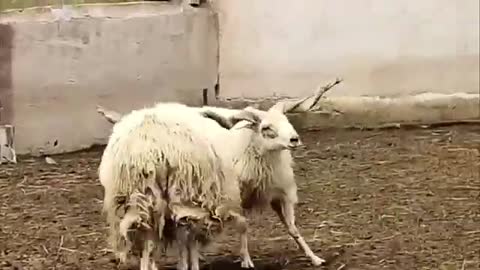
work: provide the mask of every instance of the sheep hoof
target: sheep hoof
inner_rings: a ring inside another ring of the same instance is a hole
[[[241,268],[248,269],[253,269],[254,267],[254,265],[251,259],[251,258],[247,257],[249,258],[245,258],[241,260]]]
[[[311,259],[313,265],[315,266],[319,266],[323,265],[326,261],[323,259],[319,257],[315,256],[314,255]]]

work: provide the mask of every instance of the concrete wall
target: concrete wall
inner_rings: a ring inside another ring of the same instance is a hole
[[[320,82],[340,76],[346,81],[330,94],[341,96],[378,95],[382,96],[405,95],[427,91],[439,93],[468,92],[479,93],[479,0],[473,0],[400,0],[396,1],[374,0],[304,0],[300,1],[284,0],[254,0],[230,1],[216,0],[215,5],[219,15],[221,32],[220,41],[220,76],[221,94],[227,96],[245,95],[250,97],[270,95],[274,93],[296,96],[308,93]]]
[[[183,8],[175,4],[150,4],[111,6],[86,6],[72,10],[36,9],[17,13],[1,14],[0,21],[0,97],[3,107],[1,122],[13,124],[16,128],[15,145],[18,153],[56,153],[81,149],[96,143],[105,143],[111,128],[95,111],[96,103],[125,112],[161,100],[179,101],[197,105],[202,104],[202,88],[213,88],[217,80],[217,25],[215,13],[203,8],[195,9]]]
[[[276,94],[294,96],[310,94],[317,84],[340,76],[346,80],[329,94],[340,98],[331,100],[337,109],[353,113],[341,117],[337,122],[361,123],[373,121],[438,120],[479,117],[479,0],[400,0],[396,1],[374,0],[305,0],[301,1],[273,0],[212,0],[213,8],[220,18],[207,6],[197,9],[179,6],[178,0],[171,3],[104,5],[89,5],[68,9],[41,8],[0,14],[0,103],[0,124],[13,124],[16,129],[15,144],[18,153],[57,153],[81,149],[96,143],[105,143],[111,128],[95,111],[95,104],[123,112],[159,101],[178,101],[194,105],[202,103],[202,88],[213,88],[220,73],[220,95],[231,97],[262,97]],[[411,100],[383,99],[360,100],[350,98],[363,95],[378,96],[414,95],[420,92],[448,93],[467,92],[477,95],[452,95],[429,101],[430,95],[420,95]],[[310,117],[307,126],[319,124]],[[395,110],[390,110],[393,103],[398,105]]]

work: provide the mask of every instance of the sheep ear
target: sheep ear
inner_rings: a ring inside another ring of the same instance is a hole
[[[210,110],[200,111],[200,115],[206,118],[207,118],[211,119],[215,121],[222,127],[226,129],[231,129],[234,125],[235,123],[229,119],[218,114]]]

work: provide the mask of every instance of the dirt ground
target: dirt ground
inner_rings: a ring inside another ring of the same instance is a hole
[[[480,269],[480,126],[457,126],[434,129],[366,131],[334,130],[302,133],[307,148],[294,151],[300,202],[297,208],[297,223],[302,234],[315,252],[328,260],[328,265],[320,268],[337,270],[356,269],[452,269]],[[117,269],[116,263],[106,244],[106,232],[104,219],[101,214],[101,201],[103,192],[96,175],[101,149],[54,157],[58,165],[46,164],[45,159],[21,158],[18,165],[0,165],[0,269]],[[251,217],[250,250],[259,269],[312,269],[271,210]],[[238,263],[234,263],[239,245],[238,236],[228,231],[205,252],[206,258],[205,269],[238,269]],[[164,266],[175,261],[174,255],[160,258]]]

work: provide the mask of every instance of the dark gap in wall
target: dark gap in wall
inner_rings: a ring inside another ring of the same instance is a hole
[[[205,105],[203,106],[208,105],[208,88],[204,88],[206,89],[203,89],[203,105]]]
[[[217,82],[215,85],[214,91],[215,99],[218,99],[220,94],[220,85],[218,79]]]
[[[198,7],[205,3],[207,1],[203,0],[189,0],[189,2],[190,6],[194,7]]]

